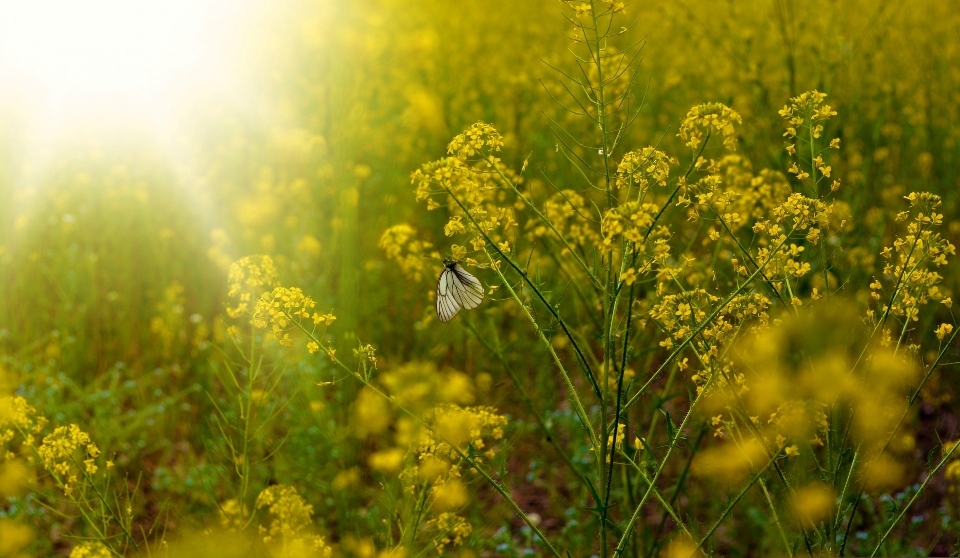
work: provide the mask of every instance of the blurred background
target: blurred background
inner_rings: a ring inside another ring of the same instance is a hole
[[[424,293],[431,280],[414,286],[384,262],[376,243],[387,226],[415,221],[410,172],[441,155],[452,136],[480,119],[494,124],[506,137],[505,161],[544,169],[563,187],[548,117],[569,125],[546,91],[560,88],[555,74],[544,62],[569,70],[567,23],[554,2],[254,2],[203,1],[141,4],[38,1],[5,4],[0,37],[0,136],[2,344],[21,355],[42,350],[59,331],[58,366],[69,376],[90,380],[119,361],[149,369],[187,348],[199,324],[209,324],[222,309],[225,271],[232,260],[251,253],[273,254],[289,283],[300,285],[340,312],[341,327],[400,357],[431,348],[437,340],[432,332],[410,334],[406,320],[430,310]],[[630,6],[631,39],[645,39],[637,94],[648,103],[626,144],[676,146],[675,125],[691,105],[715,100],[736,108],[746,121],[739,149],[758,169],[783,162],[779,110],[790,96],[816,87],[829,94],[843,143],[844,198],[862,219],[885,219],[871,201],[882,195],[892,199],[921,185],[944,196],[948,216],[957,196],[958,79],[957,15],[941,4],[790,2],[681,3]],[[167,357],[159,356],[150,323],[161,305],[181,301],[185,333],[174,334]]]
[[[553,118],[575,133],[591,131],[550,100],[560,87],[554,67],[575,72],[561,3],[553,1],[391,0],[324,1],[191,0],[82,2],[39,0],[0,3],[0,372],[6,388],[25,397],[57,424],[82,423],[140,493],[134,512],[146,524],[162,521],[169,532],[202,526],[218,513],[217,478],[224,474],[210,441],[219,436],[207,419],[219,388],[213,373],[224,338],[228,267],[250,253],[271,255],[284,285],[298,286],[338,317],[330,342],[345,354],[360,341],[376,346],[380,367],[428,360],[476,376],[493,370],[463,328],[437,323],[430,294],[440,265],[428,261],[421,281],[404,275],[377,245],[385,229],[404,222],[416,225],[421,238],[446,252],[440,212],[424,214],[415,205],[409,173],[443,155],[451,138],[476,121],[492,123],[504,136],[503,161],[517,168],[529,157],[532,188],[546,176],[561,189],[575,183],[548,125]],[[845,181],[841,196],[863,241],[844,253],[852,286],[863,301],[894,206],[916,188],[943,195],[946,236],[957,239],[960,148],[960,13],[948,1],[896,1],[688,0],[629,4],[625,42],[644,41],[635,96],[647,105],[623,142],[626,150],[659,143],[666,152],[680,147],[676,126],[691,105],[721,101],[743,114],[739,152],[757,168],[785,168],[780,107],[800,92],[819,88],[837,112],[831,133],[844,142],[833,171]],[[363,495],[343,507],[331,482],[353,451],[342,430],[352,391],[314,387],[332,375],[325,362],[288,358],[290,415],[274,434],[287,440],[262,476],[263,483],[296,481],[331,531],[360,520]],[[77,522],[31,506],[43,553],[66,551],[62,534]],[[492,392],[480,400],[509,411],[517,402]],[[955,388],[942,386],[942,401],[930,404],[950,406]],[[548,501],[559,488],[547,486],[530,499]],[[486,535],[508,522],[491,513]],[[521,448],[526,431],[522,424],[509,434]]]

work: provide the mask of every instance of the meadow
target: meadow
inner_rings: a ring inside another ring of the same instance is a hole
[[[136,125],[103,125],[61,138],[39,158],[28,152],[26,117],[8,97],[0,105],[0,557],[412,557],[895,556],[960,555],[960,413],[954,289],[960,287],[955,248],[960,226],[960,11],[943,1],[807,0],[616,2],[596,1],[292,0],[261,7],[255,38],[236,57],[258,93],[254,102],[232,104],[201,97],[182,107],[175,122],[177,149]],[[483,285],[483,303],[441,323],[436,306],[443,257],[455,259]]]

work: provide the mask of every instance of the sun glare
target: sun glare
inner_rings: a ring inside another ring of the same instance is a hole
[[[26,119],[45,128],[60,128],[86,119],[141,118],[147,121],[165,118],[174,106],[191,96],[230,88],[234,79],[229,52],[230,41],[240,6],[248,3],[222,0],[95,0],[34,0],[26,1],[0,0],[0,86],[6,101],[14,104]]]

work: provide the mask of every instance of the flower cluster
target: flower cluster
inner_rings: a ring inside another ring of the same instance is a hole
[[[635,201],[629,201],[605,212],[601,224],[603,239],[599,245],[606,253],[616,248],[615,241],[621,239],[634,244],[643,242],[649,235],[654,224],[654,219],[659,209],[658,205],[651,203],[642,204]],[[654,236],[664,236],[669,234],[666,230],[661,229],[665,232]]]
[[[822,101],[828,96],[820,91],[812,90],[790,99],[790,103],[778,112],[788,122],[789,126],[784,136],[790,138],[794,138],[798,135],[797,128],[802,127],[808,128],[814,138],[819,138],[823,130],[822,123],[838,113]]]
[[[909,210],[897,213],[896,221],[907,222],[906,234],[896,237],[892,246],[885,247],[880,253],[887,261],[883,270],[883,277],[893,286],[887,302],[880,307],[882,314],[890,314],[912,321],[918,321],[920,307],[932,300],[950,307],[953,303],[949,293],[941,289],[942,276],[935,270],[947,264],[949,256],[956,255],[955,245],[933,230],[942,223],[943,215],[937,212],[942,202],[939,196],[926,192],[914,192],[905,197],[909,203]],[[880,301],[885,288],[880,280],[875,280],[871,283],[872,299]],[[941,338],[946,335],[946,327],[937,332]],[[868,317],[875,319],[874,310],[869,310]]]
[[[877,347],[864,354],[852,349],[865,340],[853,308],[841,305],[816,307],[787,315],[772,326],[760,328],[734,342],[731,356],[723,367],[711,371],[715,378],[700,410],[708,416],[717,413],[711,420],[716,436],[726,441],[698,453],[694,466],[695,473],[722,479],[738,479],[778,453],[782,458],[801,458],[825,451],[825,438],[833,426],[828,410],[838,403],[846,403],[852,410],[850,434],[864,451],[864,462],[857,465],[868,489],[898,483],[903,469],[892,456],[882,454],[882,448],[891,441],[908,408],[901,393],[917,379],[915,367],[901,356]],[[806,352],[806,358],[797,359],[798,348]]]
[[[739,214],[735,213],[724,212],[725,208],[732,204],[737,197],[737,192],[730,190],[721,190],[722,180],[720,175],[716,174],[717,168],[714,160],[709,163],[701,157],[696,163],[698,168],[704,167],[708,173],[692,183],[683,182],[680,184],[681,192],[677,200],[677,205],[690,209],[688,219],[693,222],[701,218],[701,212],[705,209],[713,209],[734,227],[741,221]]]
[[[793,143],[787,145],[787,152],[792,157],[797,157],[798,129],[806,129],[809,137],[801,138],[809,151],[807,160],[793,161],[787,172],[795,175],[801,182],[810,180],[817,192],[816,186],[822,179],[831,177],[832,167],[825,162],[823,154],[830,149],[840,149],[840,138],[833,139],[825,149],[817,149],[815,140],[820,138],[824,128],[823,123],[836,113],[831,106],[823,103],[826,94],[813,90],[792,98],[789,103],[779,113],[787,122],[787,129],[783,136]],[[831,186],[831,192],[840,188],[840,180],[834,180]]]
[[[785,240],[790,233],[806,231],[805,236],[806,240],[812,244],[818,244],[821,239],[821,233],[825,230],[832,232],[843,228],[845,221],[836,222],[831,218],[834,211],[834,205],[815,199],[804,196],[799,193],[793,193],[782,203],[773,208],[771,212],[773,219],[757,221],[753,227],[753,232],[767,234],[771,243],[779,245]],[[766,254],[762,254],[760,261],[766,261]]]
[[[493,457],[493,444],[503,437],[506,418],[490,407],[472,406],[475,388],[472,379],[464,373],[452,370],[439,371],[432,363],[411,362],[382,372],[376,377],[379,387],[365,386],[359,391],[352,407],[351,429],[356,436],[377,444],[377,449],[368,456],[367,464],[373,471],[399,480],[405,494],[422,503],[429,514],[424,517],[424,535],[440,550],[449,545],[459,545],[471,532],[471,524],[454,513],[470,502],[470,494],[462,477],[469,462],[460,455],[467,455],[472,465]],[[353,484],[356,472],[346,471],[338,475],[338,483],[345,486]]]
[[[282,346],[292,346],[293,340],[290,334],[290,329],[296,323],[303,327],[306,321],[312,322],[311,327],[315,328],[322,324],[327,327],[337,318],[329,313],[321,315],[317,312],[310,312],[316,305],[315,300],[304,294],[300,288],[275,287],[272,291],[263,293],[257,301],[255,306],[252,322],[255,327],[263,329],[269,326],[275,339]],[[313,353],[319,351],[319,345],[312,340],[307,343],[308,352]]]
[[[332,556],[332,550],[321,537],[310,533],[312,525],[313,506],[306,503],[293,487],[285,485],[273,485],[263,490],[256,499],[256,510],[266,509],[271,519],[269,525],[259,527],[265,544],[280,552],[276,555],[286,557],[317,556],[325,558]]]
[[[452,513],[445,512],[440,514],[439,516],[426,522],[424,529],[434,537],[436,549],[439,555],[443,555],[447,545],[459,546],[472,532],[472,525],[464,518]]]
[[[719,301],[719,297],[709,294],[705,289],[693,289],[681,293],[665,295],[648,313],[665,331],[670,332],[674,339],[681,340],[691,333],[707,316],[711,305]],[[673,342],[669,336],[660,344],[668,349],[673,346]]]
[[[640,192],[638,196],[641,200],[651,183],[662,187],[666,186],[669,179],[671,166],[675,166],[679,163],[676,158],[669,156],[665,153],[652,147],[646,147],[639,150],[631,151],[624,155],[617,168],[615,185],[619,188],[638,187]]]
[[[474,386],[470,376],[455,370],[438,371],[432,363],[411,362],[398,366],[383,374],[380,381],[398,404],[406,409],[420,413],[440,403],[447,403],[461,405],[468,405],[474,402]]]
[[[768,169],[762,169],[759,174],[754,175],[748,161],[736,155],[727,155],[718,162],[725,183],[739,193],[732,209],[747,218],[756,220],[761,219],[772,211],[773,207],[782,202],[791,194],[791,188],[785,176],[780,172]]]
[[[425,164],[411,175],[411,182],[416,185],[416,200],[427,200],[427,210],[441,206],[434,198],[438,196],[449,201],[450,218],[444,227],[444,235],[449,236],[467,234],[474,251],[486,246],[488,238],[504,246],[500,250],[509,249],[504,233],[516,225],[515,210],[520,208],[506,203],[506,189],[515,189],[523,180],[492,154],[502,147],[502,138],[491,125],[478,122],[452,140],[448,149],[452,156]],[[480,155],[479,159],[471,159],[476,155]],[[467,261],[473,266],[477,262]]]
[[[479,121],[457,136],[448,144],[447,153],[465,162],[477,154],[488,155],[495,152],[499,152],[503,145],[503,140],[501,136],[493,126]]]
[[[249,515],[249,510],[236,499],[230,499],[220,505],[219,512],[220,524],[225,528],[235,531],[239,531],[246,525]]]
[[[705,103],[691,108],[687,115],[682,119],[678,135],[684,141],[687,146],[696,151],[699,147],[704,138],[705,133],[710,133],[714,131],[721,134],[724,147],[732,152],[736,150],[737,135],[735,125],[742,124],[742,118],[738,112],[720,103]]]
[[[543,214],[557,232],[573,244],[577,246],[592,246],[600,243],[600,235],[597,229],[596,222],[586,217],[594,210],[589,206],[587,198],[574,190],[564,189],[547,198],[543,205]],[[529,239],[549,238],[553,234],[549,226],[540,219],[529,219],[525,225]],[[565,247],[561,247],[561,255],[569,256],[569,250]]]
[[[843,305],[812,307],[795,315],[788,314],[775,326],[758,330],[752,335],[743,337],[735,344],[732,356],[732,371],[745,377],[744,388],[735,393],[722,389],[712,390],[707,409],[720,412],[731,407],[752,420],[754,430],[762,435],[762,442],[769,447],[787,449],[796,444],[815,450],[824,445],[823,435],[831,428],[826,410],[840,401],[855,403],[851,433],[866,448],[877,448],[885,442],[907,407],[901,394],[904,388],[916,380],[917,372],[913,364],[889,350],[875,347],[862,356],[850,347],[857,347],[866,340],[856,317],[856,311]],[[800,346],[809,353],[807,359],[797,360],[795,353]],[[799,448],[786,452],[797,456]]]
[[[405,277],[418,282],[422,279],[425,262],[424,256],[433,248],[431,243],[417,239],[417,232],[415,228],[407,224],[400,224],[391,227],[384,231],[379,241],[379,246],[384,252],[387,258],[396,261]]]
[[[250,312],[250,303],[258,299],[262,292],[269,290],[279,285],[278,279],[279,273],[271,257],[266,255],[252,255],[240,258],[231,265],[228,276],[228,291],[227,296],[236,300],[236,305],[227,308],[228,315],[232,318],[237,318]]]
[[[462,407],[451,404],[443,404],[437,406],[425,416],[432,431],[423,430],[417,452],[421,457],[431,455],[451,460],[458,460],[456,449],[462,452],[473,451],[490,459],[493,455],[493,448],[487,448],[488,441],[495,441],[503,438],[503,428],[508,420],[491,407]],[[475,461],[481,461],[478,456]]]
[[[75,546],[69,554],[69,558],[113,558],[114,554],[102,543],[98,541],[84,541]]]
[[[34,445],[36,436],[40,434],[47,423],[47,419],[41,415],[21,396],[2,396],[0,400],[0,462],[9,461],[22,457],[32,463],[33,457],[32,452],[23,450],[30,450]],[[16,450],[9,445],[19,434],[21,438],[21,450]]]
[[[261,532],[265,534],[265,542],[270,542],[278,537],[282,539],[291,539],[312,524],[313,507],[307,504],[293,487],[284,485],[273,485],[262,491],[256,499],[256,509],[267,508],[272,517],[269,527],[261,527]]]
[[[38,449],[38,453],[45,469],[56,477],[66,494],[71,494],[78,480],[78,473],[87,476],[97,473],[98,469],[96,459],[100,454],[100,450],[92,441],[89,435],[81,430],[78,425],[72,424],[67,427],[58,427],[50,434],[46,436]]]

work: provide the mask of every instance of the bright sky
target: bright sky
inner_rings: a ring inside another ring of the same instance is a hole
[[[162,126],[185,99],[201,94],[208,97],[231,92],[239,87],[236,66],[240,61],[232,49],[242,41],[239,32],[252,0],[0,0],[0,103],[14,107],[19,119],[39,133],[54,136],[68,128],[82,127],[84,122],[138,119],[148,126]]]

